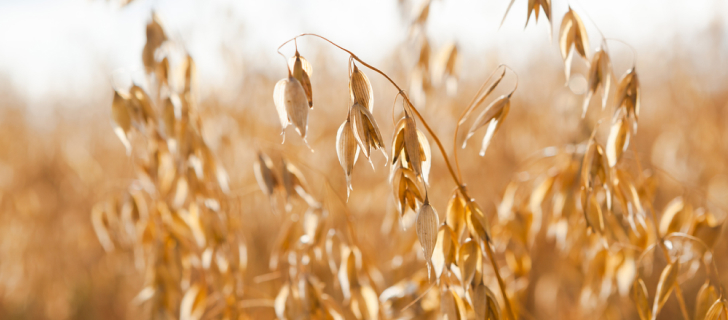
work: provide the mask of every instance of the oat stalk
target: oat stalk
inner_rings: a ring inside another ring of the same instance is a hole
[[[280,49],[289,42],[294,41],[300,37],[307,36],[314,36],[326,41],[332,45],[349,54],[351,58],[357,61],[368,68],[378,73],[388,80],[398,91],[401,95],[406,103],[410,106],[410,110],[419,118],[422,124],[436,143],[451,176],[457,187],[468,202],[472,202],[472,198],[468,194],[464,184],[460,178],[456,173],[442,144],[436,133],[432,130],[425,119],[415,107],[408,96],[401,87],[384,72],[360,59],[357,55],[326,38],[317,34],[311,33],[303,33],[282,43],[278,48],[278,52],[280,55]],[[486,241],[486,252],[489,258],[498,282],[503,299],[510,318],[514,320],[516,319],[505,289],[505,284],[501,275],[491,247],[491,241],[488,237]]]

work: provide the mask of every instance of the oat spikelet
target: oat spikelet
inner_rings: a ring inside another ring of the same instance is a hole
[[[504,95],[494,101],[478,116],[467,134],[462,146],[465,148],[469,139],[474,135],[477,130],[487,125],[486,133],[483,139],[480,152],[480,156],[484,156],[487,148],[493,136],[502,124],[509,111],[510,105],[510,95]]]
[[[633,67],[624,74],[618,83],[615,95],[615,101],[616,109],[615,114],[618,112],[624,112],[632,121],[633,132],[636,134],[637,130],[637,122],[639,117],[640,105],[640,86],[638,77],[635,68]]]
[[[290,123],[294,126],[296,130],[306,143],[307,125],[309,108],[307,95],[301,83],[289,73],[289,77],[278,82],[274,90],[274,102],[279,115],[279,119],[283,128],[282,134],[285,142],[285,129]]]
[[[724,315],[728,315],[728,305],[723,299],[717,299],[706,313],[705,320],[716,320],[723,319]]]
[[[606,105],[608,97],[610,86],[612,71],[611,62],[608,54],[603,47],[599,47],[596,51],[592,59],[588,76],[587,92],[584,100],[582,118],[586,117],[585,116],[592,97],[601,86],[602,89],[602,109],[604,109]]]
[[[266,195],[271,196],[277,188],[281,186],[279,179],[275,174],[272,160],[265,154],[259,151],[257,160],[254,164],[254,174],[259,185],[261,189]]]
[[[359,146],[362,150],[366,158],[371,162],[370,156],[372,150],[381,149],[386,159],[387,157],[382,137],[378,127],[369,109],[368,109],[358,102],[355,102],[350,110],[350,119],[354,135]]]
[[[408,207],[414,211],[417,211],[418,203],[423,201],[423,197],[420,188],[417,177],[411,169],[400,166],[393,172],[391,181],[393,186],[394,196],[398,206],[401,215],[406,214],[406,208]]]
[[[347,190],[347,199],[352,189],[351,180],[351,176],[355,162],[357,161],[359,153],[359,148],[351,126],[350,117],[347,118],[338,129],[336,141],[336,148],[339,162],[343,169],[346,176]]]
[[[127,104],[127,100],[118,93],[120,92],[115,92],[112,104],[112,114],[111,114],[114,127],[114,131],[124,145],[128,156],[131,151],[131,145],[128,136],[131,129],[131,115]]]
[[[392,164],[395,165],[399,159],[404,167],[410,168],[427,183],[431,162],[431,151],[428,140],[424,134],[416,128],[416,124],[414,120],[409,114],[405,114],[405,116],[397,123],[392,144]]]
[[[456,240],[452,230],[447,224],[442,224],[439,228],[435,247],[432,258],[432,263],[436,278],[440,278],[445,270],[449,270],[450,265],[456,260],[457,244],[457,240]]]
[[[146,36],[147,40],[143,49],[142,58],[145,69],[147,73],[150,73],[156,69],[157,65],[154,55],[156,51],[167,39],[167,37],[156,13],[153,13],[152,17],[152,21],[149,22],[146,27]]]
[[[204,314],[206,307],[206,298],[207,296],[205,287],[199,284],[195,284],[188,289],[180,303],[180,320],[200,320]]]
[[[308,107],[306,94],[300,82],[292,77],[290,77],[285,89],[285,102],[286,110],[292,123],[301,137],[305,140],[306,136],[309,106]]]
[[[568,83],[570,77],[571,61],[573,55],[572,46],[576,49],[577,53],[585,59],[588,60],[587,56],[589,47],[588,36],[584,24],[578,15],[569,7],[569,11],[565,14],[563,18],[559,35],[559,46],[565,65],[566,82]]]
[[[626,119],[620,119],[612,124],[608,138],[606,149],[606,153],[609,167],[614,167],[620,159],[622,154],[628,147],[630,138],[629,129],[626,123],[625,124]]]
[[[313,109],[313,101],[312,88],[310,79],[312,76],[312,68],[309,62],[299,54],[300,53],[296,50],[295,54],[289,61],[289,67],[292,71],[292,76],[298,80],[301,84],[306,94],[308,102],[310,108]]]
[[[544,13],[549,21],[549,34],[551,34],[551,0],[528,0],[528,6],[526,26],[527,26],[530,19],[532,12],[535,16],[535,20],[537,23],[539,16],[539,9],[542,8]],[[511,0],[501,21],[500,26],[502,26],[512,6],[515,2],[515,0]]]
[[[287,77],[277,82],[274,91],[274,102],[279,118],[282,128],[281,134],[285,142],[285,129],[290,123],[287,111],[286,112],[285,93],[286,87],[289,81]]]
[[[429,200],[426,198],[417,215],[416,222],[416,232],[420,243],[424,252],[425,259],[429,266],[432,262],[432,257],[437,239],[439,221],[439,217],[433,207],[429,204]]]
[[[351,73],[349,86],[351,98],[354,103],[358,103],[365,107],[371,112],[373,112],[373,92],[371,84],[367,76],[354,64],[353,69]]]

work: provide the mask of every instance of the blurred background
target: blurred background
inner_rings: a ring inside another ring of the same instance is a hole
[[[526,25],[526,0],[516,0],[501,27],[508,0],[471,1],[433,0],[423,31],[412,31],[421,2],[400,0],[350,1],[262,1],[136,0],[124,5],[116,1],[62,0],[0,0],[0,319],[139,319],[139,308],[130,302],[142,289],[144,274],[134,267],[133,253],[120,250],[106,253],[95,235],[90,216],[94,204],[116,197],[135,179],[135,164],[113,132],[111,104],[115,88],[146,82],[141,55],[146,39],[145,29],[155,11],[167,34],[196,60],[199,89],[198,100],[204,138],[229,174],[231,191],[242,193],[258,188],[252,171],[257,150],[297,160],[316,191],[323,188],[321,175],[327,176],[340,196],[345,192],[345,180],[334,151],[336,131],[348,112],[347,55],[317,38],[301,38],[296,46],[314,67],[313,87],[317,106],[310,114],[308,142],[316,152],[312,154],[290,128],[284,145],[280,145],[280,128],[272,98],[273,86],[287,72],[275,49],[283,42],[304,31],[324,35],[385,72],[404,87],[451,151],[455,120],[491,71],[505,63],[518,74],[519,82],[508,117],[484,157],[477,156],[477,146],[461,151],[460,159],[471,193],[492,216],[505,188],[532,156],[544,148],[584,142],[600,119],[610,120],[611,113],[593,104],[585,120],[580,117],[588,67],[577,57],[567,86],[557,42],[561,18],[569,6],[580,13],[590,37],[592,52],[599,44],[601,35],[625,42],[608,41],[616,81],[634,62],[642,83],[639,133],[631,140],[644,167],[653,172],[661,187],[654,204],[659,209],[678,194],[694,200],[697,206],[711,204],[717,217],[724,220],[728,197],[728,2],[720,0],[692,1],[669,0],[553,1],[552,23],[543,17]],[[389,248],[389,237],[382,226],[396,210],[382,156],[373,156],[376,172],[362,159],[355,167],[349,207],[358,227],[362,252],[376,257],[375,265],[385,265],[399,249]],[[248,281],[267,272],[269,255],[281,218],[272,214],[266,197],[259,193],[244,197],[247,209],[236,212],[247,222],[241,227],[248,246]],[[451,43],[458,45],[459,63],[456,88],[438,85],[424,91],[413,73],[422,49],[412,32],[426,32],[433,58]],[[389,151],[393,126],[390,106],[397,91],[380,76],[367,71],[375,92],[375,114]],[[453,186],[442,159],[433,149],[430,199],[442,217]],[[728,238],[723,231],[714,249],[721,284],[728,284]],[[558,315],[532,293],[523,303],[540,318]],[[272,299],[281,285],[265,281],[251,297]],[[684,288],[690,310],[694,310],[695,296],[703,280],[687,281]],[[679,309],[672,299],[660,319],[679,319]],[[400,231],[403,242],[416,240],[413,229]],[[515,80],[508,76],[499,91],[507,92]],[[597,137],[605,142],[609,126],[604,124]],[[270,309],[250,318],[274,318]],[[281,49],[286,56],[293,56],[293,45]],[[635,312],[615,317],[637,319]]]

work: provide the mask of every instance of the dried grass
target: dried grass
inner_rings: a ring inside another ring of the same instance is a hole
[[[545,84],[540,80],[560,71],[549,67],[518,75],[499,65],[476,91],[477,80],[460,79],[458,46],[448,43],[432,61],[425,25],[431,12],[427,1],[414,15],[409,39],[416,44],[410,69],[395,66],[391,76],[324,37],[305,33],[283,44],[321,38],[350,56],[346,78],[331,75],[346,69],[322,64],[313,76],[318,59],[306,60],[298,51],[286,58],[284,78],[277,83],[257,74],[254,86],[244,91],[250,98],[244,107],[222,105],[213,99],[198,101],[195,65],[190,54],[163,49],[170,40],[155,16],[147,27],[147,43],[142,53],[148,84],[116,89],[106,102],[113,127],[84,119],[63,121],[42,141],[13,105],[3,108],[0,168],[0,190],[0,253],[0,314],[1,318],[369,319],[724,319],[728,314],[724,293],[726,256],[724,196],[728,191],[723,163],[728,147],[720,142],[728,134],[719,116],[728,96],[721,91],[701,100],[689,123],[654,109],[678,110],[695,101],[680,102],[660,97],[654,88],[671,85],[694,98],[705,92],[675,75],[676,84],[640,82],[633,63],[611,91],[612,64],[605,38],[589,62],[588,36],[577,12],[569,9],[562,23],[558,45],[569,79],[573,46],[583,60],[576,70],[587,70],[587,91],[584,99],[564,90],[560,81]],[[552,17],[550,1],[529,1],[528,15]],[[350,91],[338,93],[349,105],[335,112],[332,95],[347,80]],[[377,171],[371,156],[380,148],[390,169]],[[374,95],[396,99],[392,110],[374,107]],[[486,127],[480,149],[466,148],[465,142]],[[592,96],[602,88],[602,110],[589,108]],[[667,171],[683,168],[690,181],[680,181]],[[281,139],[290,124],[301,138]],[[356,164],[360,151],[372,164],[372,169]],[[698,138],[668,135],[675,127]],[[665,149],[675,152],[662,163],[656,155]],[[639,119],[641,100],[653,110]],[[405,92],[396,79],[407,79],[412,93]],[[453,144],[443,146],[442,138],[452,135]],[[471,128],[464,136],[457,133],[464,124]],[[600,118],[611,117],[611,125],[600,125]],[[552,103],[556,91],[564,102]],[[393,123],[382,121],[391,112]],[[576,122],[579,127],[558,124]]]

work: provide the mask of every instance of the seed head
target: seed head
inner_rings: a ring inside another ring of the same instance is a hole
[[[359,148],[351,126],[350,116],[346,119],[337,132],[336,147],[338,158],[346,176],[347,188],[347,197],[352,189],[351,182],[351,174],[355,163],[358,158],[359,152]]]
[[[372,149],[374,150],[381,149],[385,157],[387,157],[381,134],[375,121],[369,109],[358,102],[354,102],[354,103],[350,110],[350,120],[355,138],[359,146],[363,151],[365,157],[371,161],[370,157]]]

